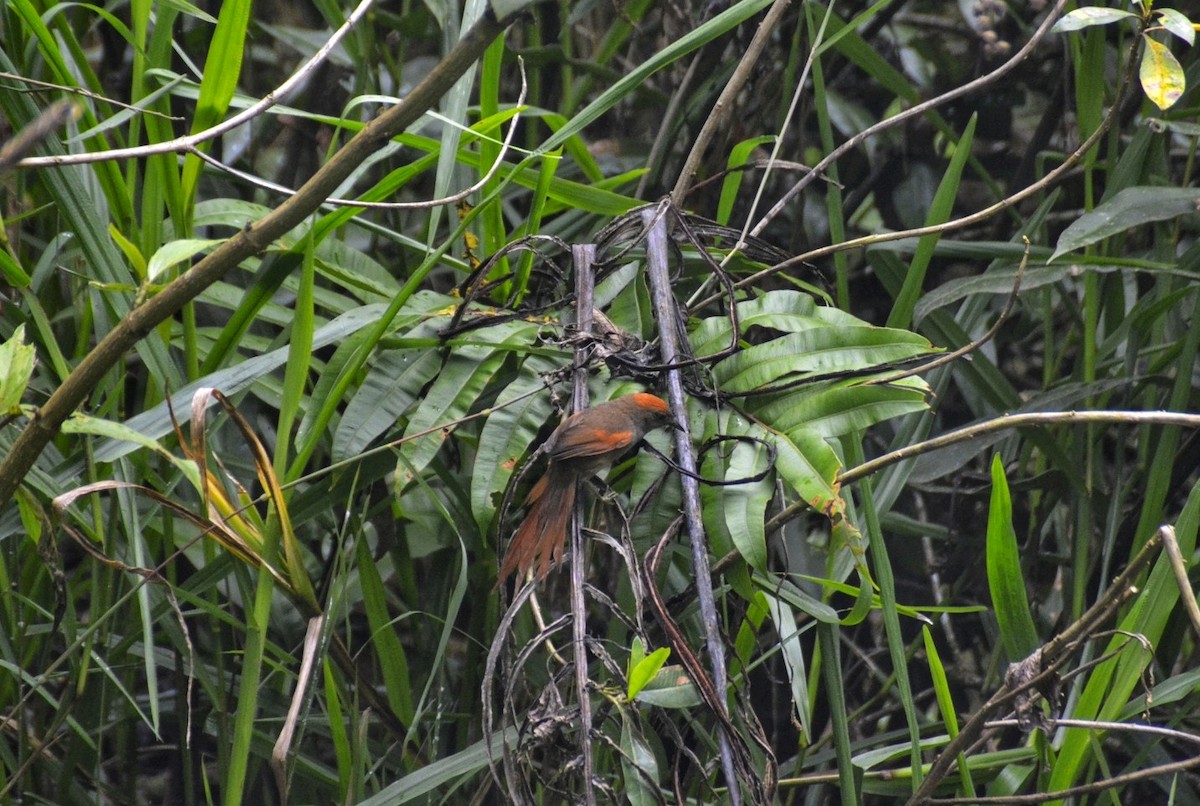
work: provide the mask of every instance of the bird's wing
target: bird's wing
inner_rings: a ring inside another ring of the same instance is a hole
[[[629,448],[633,443],[633,431],[614,432],[603,429],[585,426],[567,427],[556,435],[554,444],[550,452],[551,457],[559,461],[582,457],[603,455],[621,452]]]

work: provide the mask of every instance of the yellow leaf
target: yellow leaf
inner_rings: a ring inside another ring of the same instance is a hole
[[[1178,61],[1167,47],[1156,40],[1145,37],[1146,49],[1143,54],[1140,69],[1140,79],[1144,92],[1160,109],[1165,110],[1172,106],[1182,95],[1185,87],[1185,78],[1183,70]]]

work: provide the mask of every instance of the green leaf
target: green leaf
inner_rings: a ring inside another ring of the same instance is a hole
[[[333,441],[333,460],[340,461],[359,455],[382,434],[395,426],[397,421],[421,395],[422,390],[439,372],[442,362],[437,350],[425,349],[380,350],[373,356],[362,384],[351,398],[335,430]],[[411,338],[436,337],[438,326],[431,322],[423,322],[407,334]]]
[[[246,33],[249,21],[251,5],[250,0],[227,0],[221,3],[217,25],[213,32],[205,62],[191,133],[198,134],[219,122],[227,110],[236,90],[241,71]],[[188,155],[185,160],[183,179],[184,196],[190,204],[194,196],[202,164],[198,156]]]
[[[1016,535],[1012,519],[1012,505],[1007,482],[1000,456],[996,454],[992,464],[992,490],[987,531],[986,565],[992,601],[1002,644],[1009,661],[1016,661],[1026,657],[1036,649],[1039,643],[1027,596]]]
[[[1066,228],[1060,236],[1051,261],[1066,253],[1080,249],[1108,237],[1144,224],[1196,213],[1200,202],[1200,188],[1170,188],[1141,186],[1127,188],[1083,215]]]
[[[144,280],[148,277],[146,261],[137,246],[128,239],[115,225],[110,223],[109,230],[111,237],[129,261],[139,279]]]
[[[177,467],[199,493],[204,488],[196,462],[177,456],[154,439],[127,425],[95,417],[76,411],[61,426],[62,433],[83,434],[105,438],[111,442],[105,444],[128,443],[127,451],[122,451],[121,455],[137,446],[151,450]],[[97,457],[98,461],[105,460]]]
[[[951,693],[950,684],[933,636],[927,625],[922,625],[922,637],[935,694],[949,737],[954,738],[958,733],[958,720]]]
[[[809,684],[807,676],[807,667],[802,646],[799,637],[800,632],[795,615],[783,599],[764,593],[759,594],[772,618],[780,639],[779,647],[784,661],[784,667],[790,684],[792,701],[805,738],[811,740],[812,736],[812,717],[810,699],[808,695]]]
[[[890,328],[905,328],[911,326],[913,310],[921,294],[926,274],[940,236],[934,233],[921,237],[899,292],[896,296],[886,323]],[[953,154],[933,199],[924,221],[925,226],[939,225],[949,220],[953,212],[963,169],[969,156],[978,114],[972,114],[965,130],[953,150]]]
[[[1153,647],[1159,646],[1170,623],[1180,618],[1179,591],[1167,552],[1161,552],[1144,582],[1138,585],[1137,595],[1126,607],[1107,645],[1097,648],[1097,657],[1106,659],[1093,669],[1077,699],[1074,711],[1077,719],[1113,720],[1126,708],[1131,692],[1144,691],[1147,679],[1146,667],[1154,661]],[[1070,786],[1075,782],[1095,749],[1096,735],[1092,730],[1074,729],[1066,731],[1057,760],[1046,782],[1046,788],[1052,791]],[[1193,485],[1176,523],[1176,535],[1183,557],[1191,557],[1196,548],[1200,517],[1200,484]]]
[[[784,393],[750,407],[755,416],[775,430],[786,431],[802,426],[808,430],[828,439],[863,430],[880,422],[912,412],[927,410],[929,389],[923,380],[913,377],[887,384],[867,385],[859,381],[816,384],[797,393]]]
[[[25,288],[30,285],[31,279],[22,266],[5,250],[0,250],[0,276],[6,284],[15,288]]]
[[[723,225],[728,224],[744,175],[744,171],[734,169],[723,178],[716,220]],[[726,168],[730,169],[746,164],[754,150],[769,143],[773,143],[776,139],[773,135],[755,137],[739,142],[731,149]]]
[[[781,578],[773,574],[769,575],[754,571],[752,581],[766,594],[776,597],[785,602],[791,607],[805,613],[821,623],[830,624],[838,624],[841,619],[837,610],[807,592],[798,585],[789,580]],[[801,576],[804,580],[817,583],[851,596],[859,596],[859,589],[853,586],[825,579]]]
[[[0,346],[0,416],[18,413],[21,399],[32,376],[36,358],[36,349],[25,341],[24,324],[20,324],[15,330],[11,338]]]
[[[1165,110],[1174,105],[1183,94],[1186,84],[1183,68],[1167,46],[1147,36],[1139,70],[1139,78],[1145,94],[1161,109]]]
[[[830,516],[843,506],[840,496],[834,485],[837,473],[841,468],[840,461],[830,445],[818,435],[801,426],[785,434],[771,435],[777,450],[776,469],[782,479],[788,483],[807,504],[817,511]]]
[[[1018,270],[1016,265],[990,270],[983,274],[959,278],[947,282],[924,294],[914,309],[914,321],[919,322],[938,309],[975,295],[1011,295]],[[1020,289],[1022,293],[1056,283],[1072,280],[1085,273],[1106,274],[1129,268],[1120,265],[1095,262],[1084,264],[1062,262],[1054,265],[1028,266],[1022,277]]]
[[[626,101],[633,89],[643,87],[650,76],[740,25],[769,5],[769,0],[743,0],[732,5],[683,35],[673,40],[650,58],[629,70],[623,77],[612,84],[541,145],[540,149],[543,153],[557,148],[597,119],[619,102]]]
[[[669,657],[671,650],[667,647],[660,647],[647,656],[636,659],[631,654],[631,661],[628,673],[628,688],[627,695],[630,700],[636,699],[638,695],[651,681],[658,673]]]
[[[217,388],[230,397],[243,390],[286,363],[289,349],[285,346],[245,360],[233,366],[217,371],[179,389],[170,399],[175,411],[186,411],[194,391],[205,386]],[[341,315],[316,330],[313,335],[313,349],[319,349],[333,343],[341,342],[377,321],[383,310],[383,305],[368,305]],[[147,437],[155,439],[169,432],[172,427],[168,405],[164,402],[127,420],[125,425]],[[95,457],[101,461],[111,461],[129,452],[134,447],[124,442],[110,442],[98,447]]]
[[[407,657],[387,606],[387,594],[375,560],[372,556],[366,540],[359,540],[357,546],[357,566],[362,598],[371,631],[370,643],[379,662],[382,676],[381,683],[387,694],[388,701],[396,715],[406,724],[411,724],[414,715]]]
[[[169,268],[179,263],[190,260],[196,255],[224,242],[224,239],[181,239],[166,243],[157,250],[148,263],[146,271],[148,280],[154,281]]]
[[[641,731],[631,715],[622,712],[621,752],[621,763],[626,799],[631,806],[652,806],[662,802],[659,793],[651,789],[650,782],[659,782],[661,775],[657,757],[643,736]]]
[[[1154,14],[1165,29],[1184,41],[1190,46],[1194,44],[1196,30],[1191,21],[1181,12],[1175,9],[1165,8],[1155,10]]]
[[[537,324],[520,321],[513,321],[471,334],[472,342],[454,346],[409,422],[405,432],[406,441],[402,449],[407,465],[401,472],[405,479],[423,470],[436,455],[450,435],[443,426],[466,414],[477,403],[477,398],[509,353],[509,347],[532,344],[539,328]]]
[[[542,374],[551,371],[555,365],[550,359],[539,356],[531,356],[522,364],[520,376],[501,392],[481,432],[475,455],[471,485],[471,508],[481,532],[487,533],[498,513],[500,495],[506,488],[518,462],[527,451],[552,413]]]
[[[1061,33],[1079,30],[1092,26],[1105,25],[1124,19],[1138,17],[1134,13],[1117,9],[1112,9],[1096,7],[1085,7],[1068,12],[1052,27],[1051,32]]]
[[[660,669],[638,694],[636,701],[665,708],[684,709],[696,707],[702,702],[699,693],[681,665],[670,665]]]
[[[836,328],[823,327],[790,334],[746,349],[718,363],[713,371],[722,392],[736,394],[760,390],[777,381],[796,381],[808,376],[861,369],[899,361],[932,352],[933,347],[923,336],[903,330],[860,325]]]
[[[500,756],[504,743],[516,741],[517,728],[510,728],[504,732],[496,732],[486,739],[477,742],[458,752],[439,759],[390,784],[374,795],[358,802],[358,806],[398,806],[418,800],[439,788],[469,778],[481,770],[486,770],[491,759]]]
[[[767,567],[767,554],[765,524],[765,513],[774,491],[770,474],[758,481],[733,485],[724,489],[721,510],[730,536],[739,554],[753,568],[764,571]],[[762,473],[766,468],[767,451],[763,445],[739,442],[735,446],[730,456],[725,474],[726,481],[746,479]]]
[[[952,696],[951,686],[931,631],[926,625],[922,625],[922,637],[937,703],[946,727],[947,735],[952,739],[958,735],[959,731],[958,721]],[[958,758],[959,772],[962,779],[962,791],[969,797],[975,797],[975,792],[971,770],[966,754],[960,754]]]

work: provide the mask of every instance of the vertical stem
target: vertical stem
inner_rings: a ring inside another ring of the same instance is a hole
[[[582,496],[576,494],[570,523],[571,581],[571,601],[575,674],[580,720],[580,743],[583,772],[583,803],[592,806],[597,802],[593,786],[594,766],[591,737],[592,731],[588,670],[589,665],[586,641],[587,626],[585,590],[585,550],[582,527]],[[595,252],[594,244],[573,245],[572,252],[576,297],[576,328],[581,335],[591,333],[594,286],[592,268]],[[576,348],[573,396],[573,411],[580,411],[588,407],[588,345],[583,342]]]
[[[722,765],[732,806],[741,806],[741,791],[735,769],[731,740],[727,730],[728,712],[726,701],[728,686],[725,664],[725,656],[711,584],[711,572],[702,520],[696,468],[686,417],[680,417],[681,428],[676,433],[678,463],[684,472],[681,476],[685,523],[691,551],[699,604],[712,670],[712,680],[720,696],[718,704],[724,709],[718,735]],[[666,226],[662,205],[642,209],[642,220],[647,229],[647,272],[660,342],[661,359],[664,364],[673,365],[681,358],[677,337],[678,312],[670,285]],[[687,409],[679,369],[669,369],[665,372],[668,400],[673,411],[682,412]]]

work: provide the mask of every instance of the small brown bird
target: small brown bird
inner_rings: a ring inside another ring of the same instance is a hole
[[[520,579],[536,566],[535,579],[540,581],[561,558],[566,544],[567,527],[579,483],[606,468],[650,431],[668,424],[671,413],[666,402],[657,396],[646,393],[636,393],[583,410],[565,419],[546,441],[549,463],[545,473],[532,489],[525,502],[529,509],[527,516],[516,532],[500,568],[499,584],[515,571]]]

